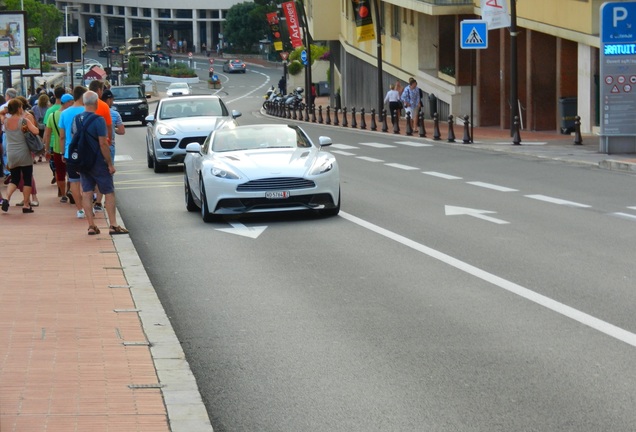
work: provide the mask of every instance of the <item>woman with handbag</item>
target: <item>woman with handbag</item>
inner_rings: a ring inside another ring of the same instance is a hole
[[[11,172],[11,182],[7,188],[7,195],[1,204],[2,211],[7,212],[10,206],[9,202],[13,193],[17,190],[21,177],[24,181],[23,194],[23,204],[22,213],[34,213],[30,201],[30,197],[32,189],[33,169],[33,163],[32,154],[28,147],[23,133],[28,130],[34,134],[38,134],[38,127],[33,121],[30,116],[25,116],[24,108],[21,101],[16,98],[10,100],[7,107],[9,116],[3,121],[7,142],[7,149],[8,165]]]

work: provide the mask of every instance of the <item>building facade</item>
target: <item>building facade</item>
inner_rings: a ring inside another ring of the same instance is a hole
[[[471,112],[471,86],[473,91],[474,125],[510,128],[510,99],[511,61],[509,28],[490,30],[488,48],[483,50],[464,50],[460,48],[460,24],[464,19],[481,19],[480,0],[369,0],[374,24],[379,23],[382,64],[382,89],[388,90],[389,85],[399,79],[403,84],[413,76],[426,94],[424,103],[427,116],[434,107],[443,120],[448,115],[463,116]],[[599,124],[599,13],[603,0],[516,0],[518,34],[517,38],[517,58],[518,104],[524,129],[554,131],[572,124],[574,115],[581,116],[581,132],[592,133]],[[330,41],[334,62],[331,87],[340,93],[343,106],[377,108],[378,103],[377,68],[377,40],[357,42],[352,0],[303,0],[313,39]],[[510,12],[510,0],[495,0],[495,4],[505,2]]]
[[[203,44],[209,49],[215,49],[218,44],[223,45],[223,24],[227,10],[242,0],[188,0],[188,9],[174,8],[177,4],[173,1],[163,0],[84,0],[80,1],[56,1],[57,7],[65,13],[69,28],[67,33],[81,36],[90,47],[113,46],[123,46],[129,38],[140,35],[148,37],[153,48],[168,49],[168,41],[181,42],[187,52],[200,52]]]

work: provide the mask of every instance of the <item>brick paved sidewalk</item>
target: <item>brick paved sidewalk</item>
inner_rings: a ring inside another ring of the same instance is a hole
[[[40,163],[34,167],[40,205],[33,214],[25,214],[14,204],[22,200],[21,194],[15,193],[8,213],[0,213],[0,224],[2,279],[0,288],[0,432],[60,431],[170,431],[166,409],[160,388],[147,388],[159,382],[145,334],[135,307],[104,213],[98,213],[96,223],[103,233],[95,236],[87,236],[87,222],[76,218],[75,206],[60,203],[48,164]],[[2,186],[2,193],[6,198],[6,186]]]

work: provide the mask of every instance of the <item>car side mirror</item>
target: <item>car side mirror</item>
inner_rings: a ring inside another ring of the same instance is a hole
[[[201,145],[198,143],[189,143],[186,147],[186,149],[185,149],[187,153],[201,153]]]
[[[333,143],[331,138],[326,136],[320,136],[319,139],[319,143],[321,147],[324,147],[332,145],[332,143]]]
[[[235,119],[242,116],[242,113],[240,111],[236,110],[232,110],[232,117]]]
[[[154,115],[152,114],[149,115],[145,117],[145,121],[150,124],[154,123],[155,119]]]

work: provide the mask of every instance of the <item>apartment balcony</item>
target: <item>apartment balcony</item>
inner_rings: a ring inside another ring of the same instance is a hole
[[[403,7],[407,7],[421,13],[429,15],[444,15],[467,14],[474,14],[475,5],[475,0],[417,0],[413,1],[395,0],[384,0],[387,2]]]
[[[474,4],[474,0],[416,0],[425,3],[427,3],[438,6],[461,5],[469,5],[473,6]]]

